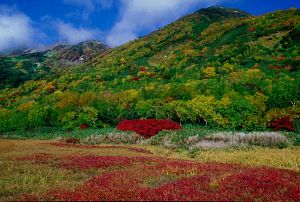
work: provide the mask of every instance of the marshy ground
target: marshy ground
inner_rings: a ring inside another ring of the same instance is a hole
[[[194,153],[186,151],[171,150],[156,146],[118,145],[75,145],[52,141],[22,140],[0,140],[0,200],[132,200],[238,200],[281,201],[300,201],[300,147],[293,147],[281,149],[275,149],[255,147],[244,149],[201,150]]]

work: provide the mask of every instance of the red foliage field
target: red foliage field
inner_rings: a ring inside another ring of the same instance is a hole
[[[41,196],[26,194],[22,195],[18,200],[42,200],[75,201],[120,201],[129,200],[138,201],[142,200],[151,201],[163,201],[167,200],[194,201],[202,200],[209,201],[213,200],[222,201],[300,201],[300,173],[293,171],[261,167],[257,168],[233,164],[211,163],[199,163],[183,160],[172,159],[159,157],[137,156],[132,157],[118,156],[64,156],[56,157],[44,154],[36,154],[25,158],[19,158],[19,160],[45,164],[49,163],[55,169],[82,170],[99,169],[103,171],[93,176],[80,186],[72,190],[64,190],[53,188]]]
[[[160,131],[165,130],[177,130],[181,129],[181,125],[175,122],[168,120],[148,119],[144,119],[146,120],[126,120],[122,121],[117,125],[117,129],[124,131],[133,131],[142,136],[146,138],[149,138],[159,133]]]

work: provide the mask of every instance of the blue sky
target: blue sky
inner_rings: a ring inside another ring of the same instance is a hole
[[[94,39],[100,40],[112,46],[117,46],[131,40],[148,33],[173,21],[187,14],[202,8],[216,5],[241,9],[253,15],[260,15],[280,9],[286,9],[292,7],[300,8],[300,0],[0,0],[0,52],[22,47],[41,47],[62,42],[67,43],[74,44],[82,41]]]

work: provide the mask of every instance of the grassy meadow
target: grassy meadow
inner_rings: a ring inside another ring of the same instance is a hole
[[[132,131],[122,131],[116,128],[69,130],[47,127],[42,127],[29,130],[22,130],[0,133],[0,201],[47,201],[52,200],[65,201],[134,200],[181,200],[188,201],[192,200],[253,201],[299,201],[300,173],[300,159],[299,132],[277,132],[267,131],[255,132],[224,130],[199,125],[185,124],[178,130],[162,130],[156,135],[146,138]]]
[[[293,139],[288,138],[285,147],[278,147],[278,144],[263,146],[242,143],[238,146],[227,147],[189,148],[189,142],[184,140],[196,141],[193,135],[198,134],[198,138],[207,139],[221,132],[206,128],[193,127],[189,125],[177,132],[164,131],[149,139],[134,139],[131,132],[121,132],[113,128],[98,130],[91,129],[71,132],[60,131],[56,129],[36,129],[36,131],[22,131],[2,134],[0,141],[0,201],[19,200],[23,201],[34,200],[69,200],[73,201],[90,200],[235,200],[280,201],[299,201],[300,159],[300,147],[294,145]],[[161,140],[170,135],[177,137],[170,140]],[[79,141],[74,144],[66,141],[73,138]],[[282,137],[298,136],[296,134],[286,134]],[[241,134],[230,134],[235,137]],[[128,138],[121,140],[122,135]],[[226,135],[225,130],[221,134]]]

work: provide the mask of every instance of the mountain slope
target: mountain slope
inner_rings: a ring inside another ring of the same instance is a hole
[[[72,46],[70,45],[65,45],[61,44],[42,51],[30,50],[17,50],[12,54],[8,56],[0,56],[0,88],[9,87],[15,87],[21,84],[25,81],[33,79],[49,78],[55,73],[59,72],[60,68],[82,64],[84,62],[89,61],[98,54],[101,54],[109,49],[106,45],[100,42],[96,41],[87,41]]]
[[[57,126],[71,129],[78,128],[82,123],[94,127],[102,127],[115,124],[123,119],[146,118],[168,118],[183,123],[205,124],[213,127],[217,127],[250,130],[264,130],[268,127],[291,130],[298,128],[300,115],[300,74],[299,67],[300,61],[299,54],[300,16],[299,9],[291,9],[284,11],[279,11],[262,16],[255,17],[238,10],[219,7],[211,7],[186,16],[171,24],[142,38],[130,42],[122,46],[107,51],[87,62],[75,67],[63,68],[59,76],[37,81],[29,81],[17,88],[2,90],[0,100],[2,114],[0,123],[3,131],[19,128],[28,128],[40,126]]]

